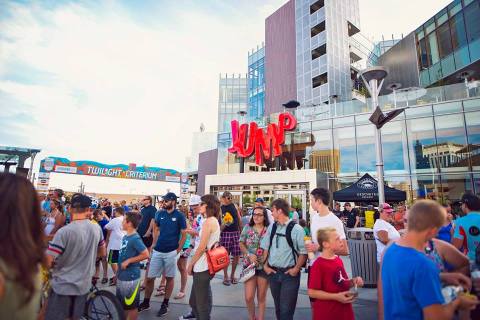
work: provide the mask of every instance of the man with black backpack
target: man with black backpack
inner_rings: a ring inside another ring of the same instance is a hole
[[[275,305],[276,318],[280,320],[286,320],[293,319],[297,301],[298,292],[300,284],[301,267],[306,263],[306,251],[304,241],[305,232],[301,226],[297,224],[289,218],[289,205],[284,199],[275,199],[272,204],[272,213],[276,222],[270,226],[265,237],[262,240],[261,247],[264,251],[263,257],[266,262],[264,266],[264,270],[269,277],[269,281],[271,292]]]

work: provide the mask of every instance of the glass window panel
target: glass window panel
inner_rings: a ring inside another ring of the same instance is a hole
[[[478,2],[473,3],[464,9],[465,25],[466,25],[467,35],[468,41],[471,42],[476,39],[480,38],[480,2],[476,1]]]
[[[454,3],[449,6],[449,11],[451,17],[462,10],[462,6],[461,1],[456,0],[455,3]]]
[[[465,111],[475,111],[480,110],[480,99],[470,99],[472,100],[467,100],[463,101],[463,106]],[[467,119],[467,124],[468,122],[468,117]]]
[[[375,142],[375,137],[374,139],[375,131],[375,127],[372,125],[363,125],[361,126],[357,126],[357,151],[358,165],[358,169],[361,174],[367,173],[373,173],[376,171]]]
[[[428,53],[426,39],[423,39],[419,41],[420,63],[422,69],[424,69],[428,68],[429,64],[428,57]]]
[[[456,69],[459,69],[464,67],[470,64],[470,58],[469,53],[468,46],[465,46],[465,47],[458,49],[454,54]]]
[[[436,151],[436,142],[434,130],[433,118],[429,117],[425,118],[407,120],[407,130],[409,147],[410,163],[411,171],[419,173],[434,173],[435,162],[430,161],[428,155]]]
[[[394,121],[385,125],[382,129],[382,143],[384,163],[385,167],[384,167],[386,174],[400,174],[408,172],[408,154],[407,150],[408,148],[406,136],[405,123],[404,121]]]
[[[430,105],[426,106],[418,107],[413,107],[405,110],[406,117],[409,118],[415,118],[423,116],[431,116],[432,114],[432,106]]]
[[[354,117],[352,116],[348,117],[334,118],[333,121],[333,125],[334,129],[336,127],[353,126],[354,124]]]
[[[310,169],[316,169],[322,172],[330,173],[339,172],[340,168],[340,159],[339,150],[334,150],[332,146],[332,134],[331,130],[319,130],[313,132],[315,140],[315,145],[307,149],[308,158],[309,160],[307,164]]]
[[[426,87],[426,86],[430,85],[431,81],[430,83],[429,73],[428,69],[420,72],[420,84],[422,87]]]
[[[424,31],[423,29],[417,33],[418,40],[420,40],[424,38]]]
[[[456,48],[462,47],[467,44],[465,28],[463,13],[459,13],[450,19],[450,25],[452,41],[453,49],[458,49]]]
[[[357,169],[356,156],[355,133],[355,127],[346,127],[344,128],[338,128],[334,129],[333,135],[334,147],[334,152],[339,152],[339,158],[340,168],[339,172],[343,175],[356,175]]]
[[[440,57],[443,58],[450,54],[452,51],[452,45],[450,32],[450,28],[448,23],[443,24],[437,28],[438,45]]]
[[[429,54],[429,58],[430,64],[436,64],[439,60],[439,54],[437,41],[436,34],[434,31],[433,33],[429,34],[428,37]]]
[[[440,191],[443,203],[450,202],[452,203],[461,199],[462,194],[468,191],[472,191],[472,183],[471,178],[469,174],[441,174],[441,186]]]
[[[364,114],[360,115],[356,115],[355,117],[355,120],[357,125],[362,124],[370,124],[369,117],[370,119],[371,114]]]
[[[328,129],[332,127],[332,123],[330,119],[329,120],[325,120],[315,121],[312,122],[312,130],[327,129]]]
[[[441,60],[442,73],[444,77],[445,76],[446,76],[453,73],[456,69],[455,68],[454,58],[453,54],[452,54]]]
[[[442,10],[444,11],[440,13],[437,18],[437,26],[441,25],[442,24],[448,20],[448,14],[446,10]]]
[[[435,28],[435,22],[433,18],[431,19],[425,23],[425,30],[426,34],[428,34],[434,30]]]
[[[435,115],[437,115],[449,113],[461,112],[462,110],[462,106],[461,102],[451,102],[449,103],[445,103],[437,104],[433,106]]]
[[[450,172],[467,171],[469,166],[468,162],[468,158],[466,153],[467,147],[464,124],[463,118],[463,114],[456,114],[452,115],[439,116],[435,117],[435,123],[437,138],[437,148],[428,154],[430,161],[435,161],[436,165],[441,168],[442,172]]]
[[[442,73],[441,65],[442,64],[438,63],[434,65],[432,65],[429,69],[429,73],[431,82],[434,83],[438,81],[443,78]]]
[[[469,150],[468,150],[471,161],[473,171],[474,170],[480,170],[480,112],[465,112],[465,117],[467,129],[467,135],[469,146]]]
[[[468,6],[468,5],[474,1],[476,0],[465,0],[463,1],[464,3],[464,7]]]
[[[473,177],[473,186],[475,190],[475,194],[479,195],[480,193],[480,174],[474,174]]]
[[[480,38],[474,41],[469,44],[470,54],[471,61],[475,61],[479,59],[480,59]]]
[[[428,175],[411,175],[412,181],[412,191],[414,200],[421,199],[427,199],[438,200],[440,197],[440,176],[435,174]]]

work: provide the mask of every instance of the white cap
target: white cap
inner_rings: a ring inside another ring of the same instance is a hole
[[[194,195],[196,194],[192,195],[191,196],[189,201],[189,205],[191,206],[196,205],[200,205],[201,201],[201,197],[198,195]]]

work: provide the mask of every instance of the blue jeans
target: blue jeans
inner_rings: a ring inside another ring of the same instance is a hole
[[[297,276],[293,277],[288,274],[284,274],[287,269],[278,269],[276,272],[269,275],[269,283],[271,292],[275,306],[275,311],[277,320],[292,320],[293,318],[296,306],[300,282],[300,272]]]

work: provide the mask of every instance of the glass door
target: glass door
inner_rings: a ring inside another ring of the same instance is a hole
[[[297,190],[293,191],[287,190],[278,190],[274,192],[274,198],[276,199],[280,198],[285,200],[289,203],[291,207],[295,208],[298,213],[300,218],[306,219],[308,221],[306,214],[307,202],[306,194],[306,190]]]

